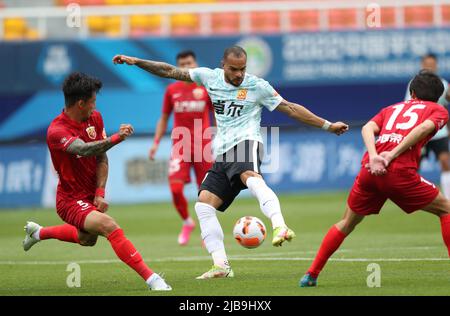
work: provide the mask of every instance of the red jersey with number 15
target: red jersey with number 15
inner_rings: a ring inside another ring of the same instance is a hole
[[[381,129],[376,142],[376,148],[378,153],[392,150],[417,126],[427,120],[431,120],[435,125],[435,129],[433,133],[429,135],[407,150],[394,160],[393,160],[388,169],[393,170],[401,168],[409,168],[418,169],[422,147],[433,137],[435,133],[447,123],[449,115],[447,110],[439,104],[432,102],[417,100],[410,100],[389,106],[381,110],[371,121],[375,122]],[[362,160],[363,167],[369,160],[367,151]]]
[[[96,178],[97,161],[95,156],[87,157],[83,157],[69,153],[67,149],[77,138],[87,142],[102,140],[106,137],[103,120],[99,112],[94,111],[87,121],[79,123],[69,118],[65,112],[62,113],[51,122],[47,132],[47,142],[53,164],[59,176],[59,182],[57,192],[57,198],[68,197],[72,199],[78,199],[93,198],[95,194],[97,177]]]
[[[179,127],[185,127],[189,129],[193,132],[194,130],[194,119],[202,119],[202,132],[210,126],[210,119],[209,114],[212,110],[212,106],[211,101],[205,88],[197,85],[196,83],[190,83],[179,81],[171,84],[167,87],[164,98],[163,113],[169,115],[174,111],[174,128]]]

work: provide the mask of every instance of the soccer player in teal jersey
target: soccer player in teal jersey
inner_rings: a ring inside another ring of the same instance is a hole
[[[269,111],[278,110],[298,121],[340,135],[348,130],[348,125],[341,122],[332,123],[315,115],[303,106],[284,100],[267,81],[247,73],[246,72],[247,55],[244,49],[238,46],[226,48],[222,61],[223,69],[196,68],[192,69],[181,69],[170,64],[121,55],[114,56],[113,63],[135,65],[157,76],[198,83],[206,88],[214,106],[217,131],[213,143],[215,162],[213,166],[208,172],[200,187],[198,201],[195,206],[205,246],[212,256],[214,264],[210,270],[201,275],[197,279],[208,279],[234,276],[226,256],[223,231],[217,218],[216,211],[225,211],[240,191],[247,188],[258,200],[262,211],[271,221],[274,230],[272,244],[280,247],[284,241],[291,241],[296,235],[285,223],[277,196],[266,184],[261,175],[260,169],[262,149],[262,137],[260,132],[261,108],[266,107]]]

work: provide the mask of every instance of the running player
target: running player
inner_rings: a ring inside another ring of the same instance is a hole
[[[195,206],[200,225],[202,237],[208,251],[212,256],[214,264],[210,270],[201,275],[198,279],[233,277],[234,275],[228,262],[223,241],[224,235],[215,211],[225,211],[242,189],[248,188],[257,199],[263,213],[271,220],[274,231],[272,242],[273,246],[281,246],[284,241],[291,241],[296,235],[285,223],[278,198],[274,192],[267,186],[261,175],[260,167],[263,150],[260,128],[261,113],[263,106],[272,111],[276,109],[303,123],[340,135],[348,129],[348,125],[341,122],[331,123],[313,114],[303,106],[284,100],[267,81],[246,73],[247,54],[244,49],[238,46],[233,46],[225,50],[222,61],[223,69],[196,68],[187,70],[178,68],[169,64],[120,55],[113,57],[113,63],[135,65],[155,75],[185,81],[198,83],[206,88],[214,106],[217,129],[213,144],[215,159],[214,165],[208,172],[200,187],[198,201]]]
[[[57,226],[43,227],[33,222],[27,222],[25,227],[26,235],[22,245],[26,252],[37,242],[48,239],[56,239],[67,242],[76,243],[82,246],[94,246],[99,235],[107,238],[116,254],[121,260],[137,272],[145,281],[150,289],[166,291],[171,289],[160,276],[152,271],[144,262],[140,254],[125,236],[123,231],[118,225],[113,218],[106,214],[108,207],[105,197],[105,188],[108,175],[108,162],[106,151],[123,141],[133,133],[133,127],[128,124],[121,124],[119,132],[107,138],[101,114],[96,111],[96,94],[102,88],[102,83],[98,80],[81,73],[72,73],[64,80],[63,87],[65,106],[63,112],[52,121],[47,132],[47,141],[53,164],[59,176],[59,181],[56,198],[56,207],[58,215],[66,224]]]
[[[422,150],[422,157],[426,157],[432,150],[434,153],[436,158],[439,162],[441,169],[440,186],[441,184],[442,191],[446,198],[450,198],[450,164],[449,141],[449,134],[448,127],[446,125],[438,131],[430,141],[426,144]],[[437,56],[433,54],[427,54],[421,58],[421,68],[428,70],[438,75],[438,65]],[[450,100],[450,91],[448,88],[448,83],[444,78],[440,78],[444,86],[444,91],[437,102],[435,102],[448,109],[448,100]],[[411,98],[409,83],[407,89],[405,96],[405,101],[410,100]]]
[[[201,136],[210,125],[210,119],[209,115],[212,110],[212,105],[207,92],[205,88],[196,84],[182,81],[178,81],[168,86],[165,93],[162,114],[157,124],[154,141],[149,153],[150,160],[153,160],[158,149],[161,137],[165,134],[167,127],[170,114],[174,112],[173,141],[173,149],[171,155],[169,167],[169,183],[173,201],[175,207],[183,221],[182,229],[178,237],[178,243],[185,246],[188,242],[192,231],[195,227],[195,222],[189,215],[188,204],[183,192],[184,185],[190,182],[190,171],[193,166],[198,187],[200,187],[201,182],[212,165],[212,156],[207,152],[206,144],[201,137],[195,137],[196,125],[200,127],[199,130]],[[181,68],[198,68],[195,53],[191,51],[183,51],[176,56],[177,66]],[[178,146],[183,141],[190,143],[187,154],[183,152],[183,146]],[[189,135],[180,132],[188,128]],[[203,151],[209,157],[203,157]],[[187,137],[190,139],[183,139]]]
[[[362,160],[362,168],[354,183],[349,195],[347,209],[342,220],[337,223],[328,231],[310,268],[300,281],[300,287],[309,287],[317,285],[317,278],[330,256],[337,250],[344,240],[367,215],[378,214],[387,199],[391,200],[408,214],[421,209],[440,217],[442,235],[450,257],[450,203],[434,184],[421,177],[418,173],[418,167],[422,147],[448,122],[448,111],[440,105],[435,103],[443,93],[444,87],[439,77],[431,72],[422,70],[411,82],[410,89],[412,99],[404,102],[389,106],[383,109],[363,127],[362,134],[367,150]],[[374,139],[378,134],[378,141]]]

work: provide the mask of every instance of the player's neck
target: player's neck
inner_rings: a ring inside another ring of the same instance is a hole
[[[79,123],[81,123],[83,120],[80,113],[76,111],[75,107],[70,107],[72,108],[64,108],[64,112],[70,119]]]

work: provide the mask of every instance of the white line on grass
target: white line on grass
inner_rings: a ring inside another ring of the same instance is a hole
[[[117,259],[107,259],[103,260],[88,260],[54,261],[0,261],[0,265],[60,265],[67,264],[71,262],[75,262],[79,264],[97,264],[120,263],[121,261]],[[411,262],[434,261],[448,261],[448,258],[332,258],[328,261],[343,262]],[[267,258],[260,257],[256,258],[252,257],[229,257],[230,261],[311,261],[315,258],[295,257],[265,257]],[[149,259],[144,260],[148,262],[179,262],[202,261],[210,260],[212,258],[205,256],[197,257],[181,257]]]

